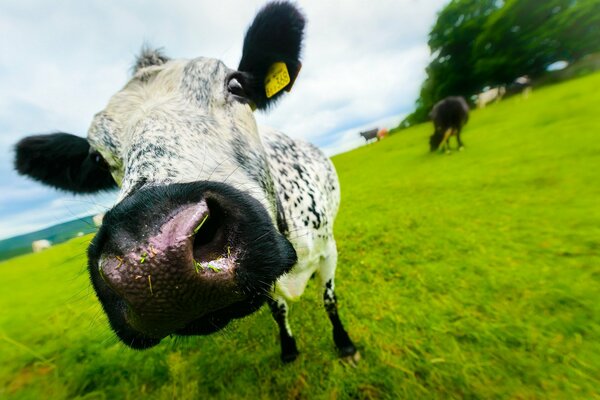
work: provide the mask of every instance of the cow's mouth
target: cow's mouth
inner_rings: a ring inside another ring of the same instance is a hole
[[[201,317],[188,322],[179,329],[148,332],[143,332],[133,327],[129,320],[131,316],[126,307],[122,308],[125,311],[116,316],[112,311],[109,315],[110,322],[118,338],[126,345],[131,348],[140,350],[150,348],[159,344],[165,337],[174,335],[179,336],[208,335],[219,331],[226,327],[233,319],[241,318],[257,310],[266,301],[266,296],[256,296],[252,299],[249,299],[209,313]]]
[[[157,344],[167,335],[199,335],[212,333],[223,328],[229,321],[252,313],[264,303],[267,294],[276,279],[291,268],[296,261],[296,254],[290,243],[278,232],[266,211],[256,200],[225,185],[207,182],[180,184],[142,190],[118,205],[106,215],[104,224],[89,248],[89,269],[94,287],[114,330],[123,342],[133,348],[146,348]],[[145,225],[142,221],[155,221]]]

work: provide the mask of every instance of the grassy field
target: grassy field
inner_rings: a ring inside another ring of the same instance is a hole
[[[600,73],[534,92],[530,99],[513,98],[474,113],[463,135],[467,150],[449,155],[428,154],[427,137],[433,129],[428,124],[409,129],[380,142],[333,158],[342,182],[343,200],[336,227],[340,256],[337,283],[340,313],[364,358],[356,369],[338,362],[316,280],[311,282],[305,296],[291,307],[291,323],[302,354],[296,362],[285,366],[280,363],[276,325],[266,309],[210,337],[165,340],[159,347],[143,352],[128,350],[114,339],[89,285],[85,270],[85,250],[89,237],[80,238],[35,255],[19,257],[0,264],[0,398],[49,399],[80,399],[155,398],[323,399],[470,398],[553,399],[600,399]]]

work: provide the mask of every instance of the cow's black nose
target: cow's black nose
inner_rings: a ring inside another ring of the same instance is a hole
[[[172,333],[199,334],[221,328],[230,320],[249,314],[262,305],[276,279],[292,268],[298,258],[291,244],[277,229],[272,218],[260,202],[248,194],[221,183],[213,182],[194,182],[143,188],[124,199],[105,215],[103,224],[88,250],[90,272],[93,285],[117,335],[128,345],[142,347]]]
[[[101,277],[112,290],[127,303],[128,321],[138,330],[159,337],[182,327],[188,322],[206,313],[222,308],[241,298],[241,290],[236,283],[236,270],[238,266],[239,249],[229,241],[235,229],[235,222],[229,218],[214,198],[205,198],[198,202],[179,207],[167,215],[158,215],[153,218],[162,221],[158,224],[143,220],[149,217],[141,212],[139,223],[136,227],[120,225],[106,226],[112,236],[107,251],[99,259],[98,267]],[[135,207],[127,212],[136,213]],[[149,231],[142,234],[143,229]]]

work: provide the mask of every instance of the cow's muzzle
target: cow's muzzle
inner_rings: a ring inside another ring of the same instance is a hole
[[[251,197],[226,185],[206,182],[145,188],[126,198],[105,216],[104,223],[89,249],[90,272],[93,285],[115,331],[124,342],[132,347],[149,347],[171,333],[201,334],[222,328],[232,318],[237,318],[252,312],[261,305],[275,280],[295,264],[296,254],[290,243],[276,230],[270,217],[261,205]]]

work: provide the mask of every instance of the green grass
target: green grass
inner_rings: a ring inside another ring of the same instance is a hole
[[[0,264],[0,398],[83,398],[87,399],[148,398],[332,399],[461,398],[563,399],[600,398],[600,95],[600,73],[534,92],[528,101],[516,97],[474,113],[463,135],[467,150],[450,155],[428,154],[427,137],[433,129],[428,124],[409,129],[378,143],[333,158],[342,182],[343,202],[335,228],[340,254],[337,282],[340,313],[364,358],[356,369],[338,362],[330,335],[330,327],[321,304],[321,291],[313,280],[301,301],[291,305],[291,322],[302,355],[291,365],[280,364],[276,326],[266,309],[210,337],[167,339],[159,347],[143,352],[131,351],[115,341],[89,285],[85,270],[85,248],[90,238],[79,238],[39,254],[20,257]]]

